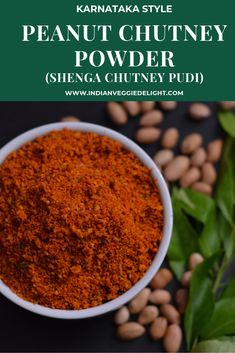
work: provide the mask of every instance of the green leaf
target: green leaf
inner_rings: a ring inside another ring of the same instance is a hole
[[[231,225],[220,211],[217,216],[218,227],[219,235],[222,244],[225,251],[225,252],[227,259],[231,259],[234,256],[235,252],[235,231],[234,226],[231,226]]]
[[[212,340],[206,340],[208,341],[203,341],[199,343],[193,348],[192,352],[205,353],[231,353],[235,352],[235,343],[233,342],[228,341]]]
[[[190,223],[185,215],[182,211],[177,200],[173,196],[172,201],[174,213],[174,221],[173,232],[171,242],[168,251],[168,257],[170,265],[175,274],[178,279],[180,279],[185,271],[188,261],[189,256],[194,252],[198,251],[199,246],[198,245],[198,238],[197,234]]]
[[[207,325],[204,329],[201,336],[205,339],[206,338],[207,339],[216,338],[225,335],[230,335],[235,334],[235,302],[234,297],[230,297],[232,298],[228,298],[222,299],[215,304],[215,309],[213,314]]]
[[[229,137],[227,139],[224,151],[224,155],[221,170],[219,179],[217,184],[216,193],[216,200],[219,208],[224,216],[231,225],[233,225],[234,219],[235,194],[235,165],[234,161],[235,157],[235,140]]]
[[[232,277],[230,277],[228,284],[222,295],[222,299],[229,298],[233,297],[235,301],[235,274],[233,274]]]
[[[198,192],[188,189],[181,189],[177,190],[175,189],[174,193],[174,197],[179,201],[182,208],[186,213],[204,224],[207,219],[212,207],[214,206],[214,202],[212,198],[206,196]]]
[[[235,138],[235,114],[231,112],[224,112],[219,114],[219,119],[220,123],[225,131],[231,136]]]
[[[220,249],[220,240],[218,224],[217,217],[216,207],[214,206],[213,206],[210,211],[208,215],[207,219],[202,232],[199,238],[200,251],[203,256],[207,258],[218,252]]]
[[[190,285],[189,300],[187,308],[185,315],[184,324],[187,345],[189,349],[195,340],[201,333],[207,325],[209,320],[213,313],[214,308],[213,285],[212,280],[209,273],[215,262],[216,257],[214,255],[213,257],[204,261],[204,262],[197,266],[193,273]]]

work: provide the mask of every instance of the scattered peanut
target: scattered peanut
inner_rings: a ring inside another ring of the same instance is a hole
[[[189,270],[194,270],[197,266],[199,264],[203,262],[204,260],[203,256],[199,253],[192,253],[189,258],[189,265],[188,263]]]
[[[195,151],[191,157],[191,163],[193,166],[200,167],[203,165],[207,158],[207,154],[204,148],[202,147],[199,148]]]
[[[177,325],[175,324],[171,324],[173,325],[169,325],[166,331],[166,333],[163,340],[163,344],[165,351],[170,353],[174,353],[178,352],[182,342],[182,332],[181,328]]]
[[[208,144],[207,151],[208,149],[208,161],[212,162],[213,163],[217,162],[220,158],[222,153],[223,143],[221,139],[217,139]]]
[[[140,119],[140,126],[152,126],[157,125],[161,123],[163,119],[163,115],[161,111],[159,110],[153,110],[145,113]]]
[[[231,110],[235,109],[235,101],[223,101],[219,103],[220,107],[225,110]]]
[[[123,108],[121,104],[114,102],[108,102],[107,105],[107,110],[109,114],[110,118],[114,124],[118,125],[122,125],[126,124],[128,120],[128,116],[126,112]]]
[[[180,155],[176,157],[167,164],[164,171],[164,175],[166,179],[166,180],[171,182],[176,181],[182,177],[189,167],[190,163],[190,162],[189,158],[185,156]]]
[[[127,341],[135,339],[142,336],[145,332],[145,328],[143,326],[136,322],[128,322],[118,326],[117,331],[117,336],[122,340]]]
[[[157,307],[153,305],[149,305],[144,308],[143,309],[140,313],[138,318],[138,322],[143,325],[146,325],[150,323],[159,315],[159,311]]]
[[[187,135],[182,142],[181,147],[181,149],[182,153],[187,154],[191,154],[197,150],[202,144],[203,140],[201,135],[197,133],[192,133],[188,135]]]
[[[141,144],[147,144],[152,143],[158,140],[160,136],[161,132],[160,130],[154,127],[145,127],[138,130],[136,136],[136,141]]]
[[[149,330],[150,337],[154,340],[156,340],[160,339],[164,336],[167,329],[167,320],[165,317],[159,316],[161,317],[157,317],[152,323]]]
[[[119,325],[124,323],[128,321],[130,317],[130,314],[128,308],[125,306],[121,307],[115,314],[114,319],[115,324]]]
[[[202,181],[208,184],[209,184],[213,185],[215,182],[217,178],[217,173],[215,168],[212,163],[208,162],[206,162],[202,167]]]
[[[149,297],[149,296],[151,292],[149,288],[144,288],[134,299],[133,298],[129,304],[128,308],[130,312],[131,313],[133,314],[138,313],[145,307],[148,301]]]
[[[180,182],[181,187],[186,188],[190,187],[192,184],[199,180],[201,175],[200,170],[196,167],[192,167],[181,177]]]
[[[167,290],[161,289],[157,289],[153,291],[152,291],[149,297],[149,301],[154,304],[159,305],[169,303],[171,300],[171,294]]]
[[[174,153],[170,150],[165,149],[163,150],[159,150],[161,151],[157,152],[153,159],[154,159],[154,161],[158,167],[162,167],[169,163],[174,157]]]
[[[200,103],[194,103],[190,105],[189,112],[191,118],[196,120],[200,120],[209,118],[211,114],[211,109],[206,104]]]
[[[192,271],[188,271],[184,273],[181,279],[181,283],[184,287],[188,287],[192,276]]]
[[[167,322],[174,323],[179,323],[180,321],[180,314],[176,308],[172,305],[170,304],[164,304],[160,306],[160,313],[169,321]]]
[[[173,279],[173,275],[172,275],[171,271],[166,268],[161,268],[155,275],[150,283],[150,287],[154,289],[162,289],[166,287],[171,281]]]
[[[187,306],[188,298],[188,290],[185,288],[181,288],[176,291],[176,296],[175,298],[178,309],[181,314],[184,314],[185,311]]]
[[[126,102],[122,102],[122,104],[130,116],[135,116],[139,114],[141,110],[141,106],[139,102],[137,101],[124,101]]]
[[[161,104],[160,105],[162,109],[168,111],[176,109],[177,105],[177,102],[173,101],[163,101],[159,103]]]
[[[143,101],[139,104],[141,104],[141,108],[142,112],[145,112],[143,113],[153,110],[155,106],[155,102],[153,101]]]
[[[194,183],[191,187],[192,189],[208,196],[211,196],[212,192],[212,186],[204,182],[198,182]]]
[[[162,147],[166,149],[171,149],[175,147],[179,139],[179,133],[177,129],[175,128],[168,128],[164,133],[161,140]]]
[[[62,117],[61,120],[63,122],[78,122],[81,120],[77,117],[73,116],[64,116],[66,117]]]

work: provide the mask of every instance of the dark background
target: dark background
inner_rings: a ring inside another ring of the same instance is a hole
[[[0,295],[0,351],[94,351],[98,352],[102,351],[125,352],[131,351],[146,352],[153,352],[162,351],[161,343],[151,341],[147,335],[133,342],[120,342],[115,337],[115,327],[113,323],[113,313],[108,314],[101,317],[84,320],[59,320],[42,317],[22,309]],[[0,103],[0,147],[21,133],[34,127],[52,122],[58,122],[64,115],[75,115],[83,121],[95,123],[117,129],[110,122],[105,110],[105,103],[75,103],[40,103]],[[172,112],[166,113],[164,121],[161,126],[163,130],[169,127],[176,126],[179,130],[182,139],[189,132],[199,132],[203,135],[205,146],[210,141],[221,135],[221,131],[216,120],[217,104],[208,102],[212,109],[212,117],[207,120],[199,122],[192,121],[187,114],[189,103],[179,103],[177,109]],[[138,118],[130,117],[127,125],[117,130],[133,139],[138,126]],[[159,142],[143,148],[152,156],[153,156],[159,146]],[[173,292],[177,289],[177,283],[173,283],[169,289]]]

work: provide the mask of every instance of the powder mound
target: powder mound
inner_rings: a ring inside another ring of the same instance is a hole
[[[53,308],[66,309],[81,309],[99,305],[115,298],[128,290],[144,275],[157,251],[162,237],[163,227],[163,209],[158,188],[146,167],[130,152],[124,149],[121,144],[110,139],[96,134],[63,130],[54,131],[31,142],[9,155],[0,168],[0,278],[19,296],[29,301]]]

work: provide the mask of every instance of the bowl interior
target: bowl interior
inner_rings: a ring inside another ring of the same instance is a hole
[[[152,177],[157,180],[164,210],[164,220],[163,237],[158,251],[151,265],[143,277],[135,285],[122,295],[104,304],[92,308],[77,310],[68,310],[52,309],[26,301],[19,297],[13,292],[0,279],[0,292],[6,297],[15,303],[24,308],[35,313],[50,317],[64,319],[76,319],[92,317],[103,314],[116,309],[128,302],[141,290],[148,284],[161,265],[167,252],[171,236],[173,216],[170,196],[167,186],[159,170],[149,156],[135,143],[123,135],[108,128],[93,124],[92,123],[57,123],[45,125],[31,130],[17,137],[4,146],[0,151],[0,165],[10,153],[18,149],[26,143],[33,140],[37,137],[45,134],[53,130],[60,130],[66,128],[77,131],[92,132],[109,137],[114,140],[118,141],[127,149],[133,152],[139,159],[151,172]]]

